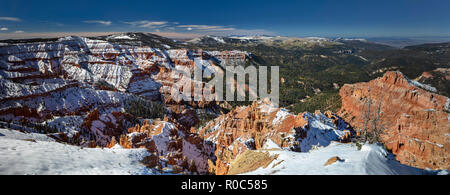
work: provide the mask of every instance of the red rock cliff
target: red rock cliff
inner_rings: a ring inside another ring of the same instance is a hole
[[[380,114],[379,121],[377,126],[382,129],[386,132],[380,138],[389,149],[391,149],[401,163],[421,168],[442,169],[449,169],[449,155],[448,151],[450,147],[449,141],[450,129],[448,105],[450,101],[447,97],[436,94],[422,89],[428,87],[409,80],[401,72],[387,72],[384,76],[366,83],[360,83],[349,85],[344,85],[340,91],[342,99],[342,107],[339,114],[356,129],[361,131],[365,126],[366,121],[372,122],[376,117],[367,117],[367,114],[369,106],[368,101],[372,102],[370,109]],[[368,124],[368,130],[370,131],[372,126]]]

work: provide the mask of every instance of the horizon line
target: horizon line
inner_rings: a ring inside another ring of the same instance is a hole
[[[134,31],[111,32],[103,31],[97,32],[34,32],[12,33],[0,33],[0,40],[7,40],[34,39],[43,38],[41,39],[49,38],[59,38],[71,36],[89,37],[93,37],[111,35],[123,33],[149,33],[157,35],[168,38],[177,39],[192,39],[205,36],[229,37],[232,36],[245,36],[243,35],[225,35],[227,36],[219,35],[206,34],[194,33],[170,32],[156,32]],[[247,36],[264,36],[301,38],[315,37],[322,38],[352,38],[375,39],[393,39],[398,38],[402,39],[413,38],[450,38],[450,35],[419,35],[413,36],[409,35],[401,36],[397,35],[375,36],[335,36],[315,36],[301,35],[297,36],[277,35],[254,35],[244,35]]]

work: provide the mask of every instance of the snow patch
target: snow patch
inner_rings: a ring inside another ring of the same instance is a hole
[[[0,157],[0,174],[5,175],[32,175],[36,174],[43,175],[121,175],[154,174],[152,170],[145,167],[140,161],[145,157],[150,155],[146,149],[123,149],[116,147],[112,149],[90,148],[84,148],[57,143],[38,134],[26,134],[14,131],[0,129]],[[26,141],[22,139],[33,139],[36,141]]]
[[[282,148],[271,140],[273,139],[268,139],[265,143],[263,147],[265,149],[280,149]]]
[[[136,39],[129,36],[125,35],[113,35],[107,38],[108,39],[122,39],[129,40],[133,40]]]
[[[437,89],[436,88],[429,85],[423,84],[419,82],[414,80],[409,80],[408,78],[408,82],[411,86],[412,85],[416,87],[418,87],[422,89],[436,93],[437,93]]]
[[[273,124],[274,126],[280,124],[286,117],[290,115],[290,114],[287,109],[280,109],[277,113],[275,118],[272,122],[272,126]]]
[[[394,156],[390,154],[379,145],[371,145],[367,144],[363,146],[361,150],[357,149],[356,145],[352,144],[345,144],[334,142],[326,147],[322,147],[307,153],[282,150],[271,150],[269,151],[271,155],[279,155],[278,158],[265,168],[261,168],[249,173],[244,173],[247,175],[401,175],[406,174],[410,175],[423,174],[431,173],[424,170],[419,169],[400,164],[399,162],[395,160]],[[330,158],[337,156],[343,160],[328,166],[323,166]]]

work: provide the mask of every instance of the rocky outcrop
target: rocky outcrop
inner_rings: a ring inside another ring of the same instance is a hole
[[[234,175],[246,173],[253,171],[261,167],[265,168],[270,164],[276,159],[279,157],[275,155],[271,156],[268,152],[255,151],[251,150],[247,150],[230,163],[229,170],[227,174],[232,175]]]
[[[270,102],[259,101],[254,103],[250,106],[237,108],[215,120],[199,131],[199,134],[203,136],[205,140],[212,142],[216,145],[215,155],[217,159],[214,165],[210,162],[210,170],[214,170],[216,175],[224,175],[229,173],[229,164],[241,154],[248,150],[257,150],[263,148],[267,142],[275,144],[278,147],[300,152],[306,152],[317,146],[325,146],[329,145],[331,141],[347,141],[351,134],[351,127],[338,117],[330,112],[323,114],[319,112],[315,114],[305,113],[295,115],[284,109],[274,107]]]
[[[142,125],[137,125],[134,127],[128,129],[128,133],[121,136],[119,141],[114,140],[107,146],[114,147],[117,143],[124,148],[146,148],[151,153],[158,157],[158,163],[155,163],[153,158],[150,164],[155,165],[154,168],[159,164],[159,170],[169,166],[176,170],[183,170],[192,173],[197,173],[204,174],[208,173],[208,160],[210,159],[214,160],[214,145],[203,141],[200,137],[195,134],[188,133],[177,127],[178,125],[174,123],[165,121],[156,121],[150,122],[145,120]]]
[[[82,124],[82,129],[81,134],[88,140],[94,141],[97,146],[106,147],[115,137],[119,137],[126,131],[126,127],[130,125],[133,117],[128,114],[123,113],[119,112],[113,112],[109,114],[104,114],[100,115],[98,110],[96,109],[87,115]]]
[[[421,83],[428,84],[436,88],[439,94],[446,96],[450,96],[450,68],[438,68],[432,71],[426,72],[425,72],[419,77],[415,79],[417,81]]]
[[[324,165],[324,166],[328,166],[333,164],[339,161],[342,161],[342,159],[341,159],[337,156],[330,158]]]
[[[423,81],[425,81],[428,79],[432,79],[436,77],[442,77],[438,79],[445,80],[450,80],[450,68],[438,68],[432,71],[427,72],[423,72],[421,76],[418,78],[416,79],[421,82]]]
[[[449,169],[449,152],[450,146],[449,137],[450,133],[449,110],[449,98],[430,92],[434,88],[408,79],[401,72],[387,72],[383,77],[364,83],[360,83],[349,85],[344,85],[340,91],[342,99],[342,107],[339,113],[343,118],[359,131],[377,129],[385,132],[380,136],[382,141],[396,156],[401,163],[421,168],[442,169]]]

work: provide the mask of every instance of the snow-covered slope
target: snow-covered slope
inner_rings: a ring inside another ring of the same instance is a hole
[[[336,142],[332,142],[329,146],[315,149],[308,152],[295,152],[286,150],[282,150],[275,144],[269,140],[266,144],[266,149],[272,155],[280,155],[265,168],[261,168],[245,174],[252,175],[403,175],[432,174],[447,174],[445,171],[439,172],[428,171],[403,165],[396,161],[394,156],[386,151],[382,146],[373,144],[364,144],[360,151],[355,144],[345,144]],[[333,164],[327,166],[323,165],[331,158],[336,156],[342,159]]]
[[[171,87],[180,80],[190,81],[190,79],[176,73],[181,67],[193,72],[195,67],[201,67],[209,73],[213,72],[213,65],[245,61],[249,53],[241,51],[211,51],[180,49],[167,49],[167,47],[155,47],[159,44],[169,44],[170,40],[154,35],[143,33],[125,33],[103,37],[96,37],[88,38],[75,36],[39,42],[25,40],[0,47],[0,121],[27,126],[50,124],[61,132],[77,131],[88,113],[96,109],[102,114],[106,115],[112,112],[124,112],[125,103],[131,100],[136,100],[138,97],[167,104],[177,104],[181,102],[170,102]],[[67,118],[76,118],[82,121],[77,123],[66,123],[62,126],[52,124],[56,120],[60,122]]]
[[[58,143],[44,135],[38,134],[28,134],[4,129],[0,129],[0,175],[10,174],[21,175],[25,174],[54,175],[100,175],[104,174],[111,175],[146,174],[155,174],[152,170],[146,168],[140,161],[145,157],[149,155],[146,149],[123,149],[119,147],[110,149],[92,148],[84,148]]]

